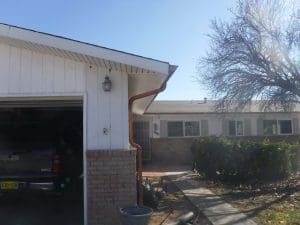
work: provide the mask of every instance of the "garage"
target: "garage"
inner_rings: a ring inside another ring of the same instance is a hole
[[[2,221],[9,219],[5,224],[58,224],[111,225],[120,224],[118,208],[137,204],[137,181],[141,184],[141,178],[137,179],[137,149],[133,147],[132,114],[143,114],[158,93],[164,89],[166,82],[178,67],[165,62],[67,38],[0,23],[0,146],[1,176],[0,217]],[[63,193],[50,196],[42,193],[51,192]],[[16,193],[13,199],[6,193]],[[39,197],[28,197],[32,194],[37,195],[39,191]],[[139,165],[139,175],[143,171]]]
[[[0,101],[0,187],[1,191],[0,198],[0,217],[2,222],[8,225],[23,224],[29,224],[33,225],[37,224],[83,224],[84,219],[83,188],[83,101],[80,99],[69,98],[57,99],[38,99],[34,98],[10,99]]]

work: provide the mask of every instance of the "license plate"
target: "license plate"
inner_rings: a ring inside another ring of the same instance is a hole
[[[0,186],[2,190],[16,190],[20,187],[19,186],[17,182],[8,181],[6,182],[1,182]]]

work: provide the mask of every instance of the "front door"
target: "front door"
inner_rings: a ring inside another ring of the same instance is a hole
[[[147,161],[151,160],[151,154],[149,130],[149,122],[147,121],[137,121],[135,122],[134,123],[134,140],[137,144],[141,145],[143,152],[143,160]]]

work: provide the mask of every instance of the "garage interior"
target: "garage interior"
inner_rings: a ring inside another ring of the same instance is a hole
[[[31,100],[25,101],[0,101],[0,108],[0,217],[2,222],[8,225],[23,224],[39,225],[42,224],[83,224],[84,217],[83,196],[83,112],[82,101],[78,100],[67,100],[61,101],[45,100],[41,101]],[[39,184],[50,180],[55,180],[55,184],[52,189],[44,186],[41,189],[35,189],[35,185],[29,184],[29,181]],[[6,186],[3,184],[10,184],[19,183],[14,186]],[[49,177],[55,173],[55,179]]]

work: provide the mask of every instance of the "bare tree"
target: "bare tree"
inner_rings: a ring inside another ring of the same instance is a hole
[[[200,81],[206,84],[208,88],[219,101],[217,109],[239,108],[243,107],[255,99],[264,100],[261,108],[268,109],[275,105],[287,109],[291,107],[294,103],[299,102],[300,96],[300,70],[299,37],[300,29],[296,9],[293,1],[275,0],[239,0],[235,9],[231,10],[233,19],[229,22],[214,20],[211,22],[212,33],[208,35],[210,42],[210,48],[204,57],[200,59],[199,68]]]

